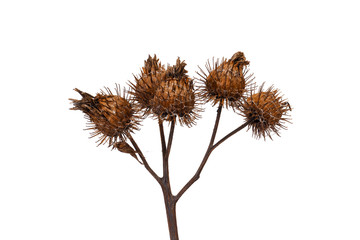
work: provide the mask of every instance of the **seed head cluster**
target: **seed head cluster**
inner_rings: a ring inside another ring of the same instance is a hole
[[[79,89],[74,89],[82,96],[82,100],[70,99],[74,106],[71,110],[79,110],[85,113],[85,117],[89,120],[89,126],[86,130],[92,130],[91,137],[100,136],[98,141],[99,145],[108,143],[109,146],[113,146],[118,141],[126,139],[126,135],[138,129],[140,117],[136,114],[136,109],[134,109],[133,104],[126,98],[125,94],[120,97],[120,91],[117,85],[115,96],[110,89],[106,88],[106,91],[102,91],[94,97],[88,93],[80,91]]]
[[[246,60],[244,53],[240,52],[236,52],[230,59],[223,59],[220,63],[219,59],[215,62],[213,58],[212,67],[209,60],[206,65],[207,73],[200,68],[200,72],[198,72],[202,85],[200,89],[201,97],[205,102],[211,102],[214,106],[221,102],[227,107],[230,107],[237,110],[241,105],[243,99],[248,91],[254,76],[248,73],[248,66],[250,62]]]
[[[285,128],[284,122],[289,122],[288,113],[291,109],[289,103],[280,96],[280,91],[271,87],[264,91],[264,84],[262,84],[257,92],[254,91],[253,75],[248,73],[248,67],[250,63],[245,57],[244,52],[237,52],[229,59],[224,59],[206,63],[206,71],[200,70],[200,86],[195,86],[194,79],[188,76],[185,62],[178,58],[175,65],[164,67],[156,55],[150,56],[146,59],[139,75],[134,75],[135,81],[129,83],[129,92],[124,91],[122,95],[117,84],[115,95],[107,88],[94,96],[82,91],[75,89],[83,98],[79,100],[70,99],[73,105],[72,110],[81,110],[89,121],[88,129],[93,131],[91,137],[100,136],[97,142],[101,144],[106,144],[122,152],[130,154],[136,158],[136,152],[126,141],[129,135],[139,128],[140,121],[145,117],[150,116],[161,121],[174,121],[189,127],[194,125],[202,110],[198,105],[209,102],[220,107],[230,108],[244,116],[256,138],[264,137],[270,137],[273,132],[278,135],[280,129]]]
[[[253,134],[256,138],[264,137],[264,140],[267,136],[272,140],[271,133],[273,132],[279,136],[279,129],[287,129],[283,124],[285,122],[289,122],[288,111],[291,111],[291,108],[288,102],[280,95],[280,91],[271,87],[264,91],[264,84],[262,84],[259,89],[257,93],[251,94],[244,103],[242,108],[241,113],[250,123],[249,127],[252,128]]]

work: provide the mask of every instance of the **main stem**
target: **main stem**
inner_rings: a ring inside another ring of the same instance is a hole
[[[179,240],[178,233],[177,223],[176,216],[176,202],[174,197],[171,192],[171,189],[170,189],[165,186],[164,187],[162,186],[163,193],[164,197],[164,201],[165,205],[167,218],[169,231],[170,236],[170,240]]]
[[[164,136],[162,127],[159,121],[161,140],[162,138],[162,146],[166,146],[166,150],[163,154],[163,175],[161,185],[164,197],[165,206],[166,210],[168,225],[170,237],[171,240],[179,240],[178,233],[176,215],[176,203],[175,198],[172,193],[171,188],[169,174],[169,163],[168,165],[169,156],[172,144],[175,126],[175,117],[171,123],[168,141],[167,146],[164,140]]]

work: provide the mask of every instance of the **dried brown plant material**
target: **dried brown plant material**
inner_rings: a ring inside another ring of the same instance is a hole
[[[70,99],[74,106],[71,110],[79,110],[85,113],[85,117],[89,120],[89,126],[86,130],[92,130],[91,137],[100,136],[98,141],[99,145],[108,143],[109,146],[113,146],[113,144],[119,140],[125,139],[127,134],[132,132],[134,130],[138,130],[138,127],[140,119],[135,110],[132,103],[126,98],[125,93],[121,96],[119,87],[117,84],[116,94],[112,94],[110,89],[106,87],[106,91],[102,91],[94,97],[87,93],[81,91],[78,89],[74,89],[82,96],[82,100]]]
[[[181,125],[184,124],[189,127],[193,125],[198,117],[197,112],[201,111],[197,106],[197,94],[194,88],[193,79],[189,78],[185,69],[186,63],[178,58],[176,64],[167,68],[164,79],[160,83],[151,102],[152,113],[161,120],[171,121],[177,117]]]
[[[259,89],[257,93],[252,93],[247,99],[244,103],[240,113],[245,117],[247,121],[250,121],[249,127],[252,128],[253,134],[256,138],[264,137],[264,140],[267,136],[272,140],[271,133],[273,132],[279,136],[279,129],[286,129],[283,122],[290,122],[288,111],[292,111],[291,110],[290,104],[280,95],[280,91],[271,87],[264,91],[264,84],[262,84]]]
[[[137,157],[136,152],[128,143],[125,142],[127,141],[121,140],[118,142],[114,143],[113,148],[115,148],[120,151],[120,152],[129,154],[137,160],[139,161]]]
[[[178,58],[175,65],[164,68],[156,57],[149,56],[141,70],[141,75],[135,78],[135,83],[130,83],[130,100],[124,93],[122,97],[117,85],[115,96],[108,88],[94,96],[76,89],[75,90],[82,96],[81,100],[70,99],[74,105],[73,110],[82,110],[90,122],[90,130],[94,130],[91,137],[100,135],[99,144],[107,143],[114,149],[132,156],[150,173],[159,184],[163,192],[169,231],[170,240],[179,240],[176,216],[176,204],[183,195],[199,178],[212,152],[221,144],[245,128],[251,128],[256,138],[269,138],[273,132],[279,135],[279,130],[285,128],[284,123],[290,121],[288,113],[291,109],[290,104],[280,95],[280,91],[271,87],[264,91],[264,84],[255,92],[252,75],[247,73],[249,63],[242,52],[237,52],[229,59],[213,61],[212,68],[208,60],[206,67],[207,73],[201,70],[200,79],[203,84],[200,88],[194,86],[194,80],[187,75],[186,63]],[[170,183],[169,158],[174,136],[174,130],[177,122],[188,127],[192,126],[199,117],[198,113],[203,110],[198,105],[208,101],[214,105],[218,104],[216,117],[208,147],[200,164],[194,175],[189,179],[176,195],[174,195]],[[151,167],[131,133],[137,129],[141,118],[138,114],[140,111],[144,117],[152,116],[158,121],[162,154],[162,178],[157,174]],[[223,107],[230,108],[244,116],[246,121],[223,137],[215,142]],[[163,121],[171,122],[167,142],[165,136]]]
[[[154,98],[155,93],[161,81],[164,77],[165,71],[164,67],[156,56],[152,57],[149,55],[148,59],[144,61],[144,66],[142,68],[140,76],[134,76],[135,80],[134,84],[130,82],[130,86],[131,90],[130,93],[133,97],[133,98],[137,103],[139,108],[144,111],[145,115],[149,114],[151,109],[150,101]]]
[[[200,68],[200,72],[198,72],[201,78],[200,79],[203,84],[200,88],[201,98],[206,102],[210,102],[215,105],[222,101],[226,107],[231,107],[235,109],[239,108],[251,85],[252,80],[254,79],[252,74],[248,74],[248,69],[249,61],[246,60],[245,55],[241,52],[237,52],[229,59],[225,59],[214,61],[214,58],[211,67],[210,61],[207,62],[206,67],[207,73]]]

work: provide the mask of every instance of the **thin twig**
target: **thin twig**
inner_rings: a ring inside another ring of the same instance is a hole
[[[168,141],[166,149],[166,152],[163,161],[163,177],[167,184],[169,184],[169,166],[168,164],[169,156],[171,149],[173,138],[175,126],[175,120],[174,118],[171,122],[171,125],[169,134]]]
[[[175,197],[175,201],[178,201],[179,199],[192,184],[197,181],[200,177],[200,175],[209,157],[212,150],[211,151],[214,142],[219,124],[223,104],[222,100],[219,104],[219,106],[217,111],[217,115],[214,126],[213,131],[209,144],[208,148],[202,161],[196,173],[195,174],[186,184]]]
[[[162,148],[163,160],[165,159],[166,151],[166,144],[164,132],[163,123],[160,119],[158,121],[160,133],[161,142]]]
[[[220,140],[215,144],[212,146],[211,151],[212,151],[217,147],[223,142],[233,135],[235,134],[244,128],[252,122],[252,120],[248,121],[243,124],[228,134]]]
[[[173,119],[171,123],[170,131],[168,139],[168,144],[166,153],[165,158],[166,159],[168,160],[172,144],[174,131],[175,125],[175,119]]]
[[[161,180],[159,176],[155,173],[149,165],[145,157],[139,147],[135,141],[132,137],[131,134],[127,134],[127,136],[131,142],[136,151],[142,160],[143,163],[145,167],[152,176],[161,184]]]

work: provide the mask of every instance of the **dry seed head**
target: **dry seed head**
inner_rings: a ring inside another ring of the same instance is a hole
[[[271,87],[266,90],[263,89],[264,84],[262,84],[259,89],[258,93],[252,93],[247,99],[244,103],[241,111],[246,120],[251,122],[249,125],[253,132],[253,136],[257,138],[263,137],[264,139],[268,136],[272,140],[271,133],[273,132],[279,136],[279,129],[286,129],[284,122],[290,122],[288,111],[291,111],[291,108],[288,102],[280,95],[280,91]]]
[[[189,78],[185,69],[186,63],[178,58],[176,64],[168,67],[165,74],[165,78],[161,81],[159,86],[156,91],[155,95],[151,102],[152,111],[160,120],[171,121],[177,117],[181,125],[184,124],[189,127],[193,125],[199,116],[197,112],[201,110],[197,106],[197,94],[194,88],[193,80]]]
[[[115,96],[107,87],[106,92],[102,91],[94,97],[87,93],[83,92],[78,89],[74,89],[82,96],[82,100],[70,99],[74,107],[70,110],[80,110],[86,114],[85,116],[89,121],[89,126],[86,130],[93,130],[90,137],[100,136],[98,145],[107,143],[111,146],[120,139],[125,139],[127,134],[134,130],[138,130],[138,127],[140,119],[135,110],[132,103],[126,98],[125,93],[121,96],[118,84],[116,90]]]
[[[216,62],[213,58],[212,67],[209,60],[206,66],[207,73],[200,68],[200,72],[198,72],[201,78],[200,79],[203,84],[200,89],[201,98],[206,102],[212,102],[213,106],[222,101],[226,107],[231,107],[235,109],[239,108],[244,97],[245,97],[251,83],[254,78],[252,74],[248,74],[248,67],[249,63],[242,52],[237,52],[229,59],[223,59],[220,63],[219,58]]]
[[[150,102],[153,98],[162,78],[164,78],[165,71],[164,67],[156,56],[152,57],[149,55],[148,59],[144,61],[144,68],[143,66],[139,77],[135,76],[135,84],[130,83],[130,87],[131,89],[130,93],[132,97],[137,103],[139,108],[144,111],[145,115],[149,114],[151,107]]]

